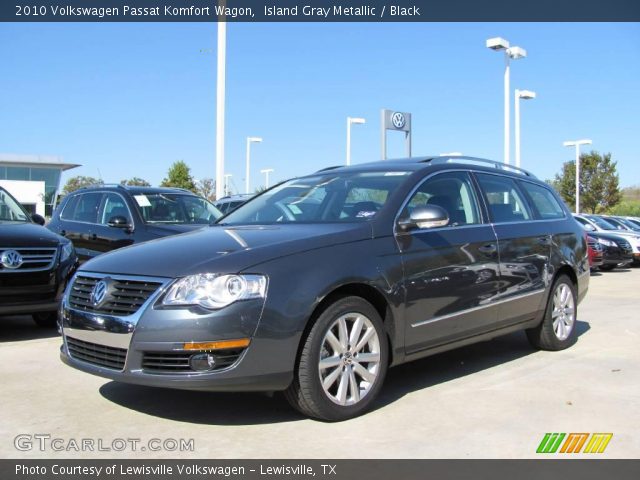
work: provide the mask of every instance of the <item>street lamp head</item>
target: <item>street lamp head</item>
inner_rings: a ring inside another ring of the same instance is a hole
[[[487,40],[486,41],[486,47],[495,51],[504,50],[508,49],[510,45],[508,41],[500,37],[495,37]]]
[[[349,122],[352,124],[365,124],[366,122],[367,121],[363,118],[359,117],[348,117]]]
[[[255,143],[259,143],[263,141],[264,140],[260,137],[247,137],[247,141],[250,142]]]
[[[511,59],[515,59],[513,60],[524,58],[528,55],[527,54],[526,50],[520,47],[515,46],[507,49],[507,53]]]
[[[567,147],[581,145],[591,145],[593,140],[589,139],[580,139],[582,140],[572,141],[567,141],[563,142],[563,146]]]
[[[532,91],[526,90],[516,90],[517,92],[517,96],[522,99],[535,99],[536,97],[536,93]]]

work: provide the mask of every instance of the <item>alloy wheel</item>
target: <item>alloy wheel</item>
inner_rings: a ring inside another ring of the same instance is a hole
[[[371,320],[361,313],[352,312],[344,314],[334,321],[327,331],[322,342],[318,369],[323,390],[329,399],[338,405],[345,406],[356,404],[370,392],[378,377],[380,370],[380,340],[377,332]]]
[[[552,315],[553,329],[556,336],[559,340],[566,340],[572,332],[575,321],[575,304],[573,294],[569,286],[564,283],[560,283],[557,287],[554,293]]]

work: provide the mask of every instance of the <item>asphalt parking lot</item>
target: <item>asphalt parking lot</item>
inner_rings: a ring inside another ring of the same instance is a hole
[[[640,315],[640,267],[592,275],[589,294],[579,308],[578,341],[571,349],[556,353],[533,351],[522,332],[432,357],[391,369],[375,410],[362,417],[336,425],[306,419],[294,412],[280,395],[200,393],[165,390],[119,384],[71,369],[58,360],[60,339],[55,332],[36,328],[28,317],[0,318],[0,402],[2,409],[0,456],[4,458],[151,458],[532,458],[545,432],[613,432],[613,437],[602,458],[640,458]],[[149,439],[193,439],[193,452],[149,451],[67,451],[39,450],[37,441],[29,452],[14,448],[15,436],[43,434],[63,440],[58,446],[69,446],[69,440],[102,439],[102,448],[111,446],[114,439],[140,439],[143,449]]]

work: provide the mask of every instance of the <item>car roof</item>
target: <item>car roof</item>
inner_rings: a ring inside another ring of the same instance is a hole
[[[73,193],[84,191],[97,190],[122,191],[126,191],[132,194],[158,194],[164,193],[185,194],[197,196],[197,194],[189,190],[180,188],[170,187],[133,186],[117,184],[99,184],[97,185],[93,185],[80,188]]]
[[[397,170],[400,169],[407,171],[419,171],[429,169],[437,170],[444,169],[449,169],[454,166],[466,169],[473,167],[474,170],[491,171],[495,172],[497,169],[503,172],[526,177],[532,179],[538,180],[533,174],[521,168],[495,161],[478,157],[466,156],[421,156],[386,160],[382,160],[349,166],[338,166],[328,167],[315,172],[315,174],[332,171],[338,172],[381,171]]]

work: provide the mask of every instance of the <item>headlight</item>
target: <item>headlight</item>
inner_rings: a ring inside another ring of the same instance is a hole
[[[607,239],[601,238],[598,240],[600,244],[606,246],[611,247],[616,245],[615,242],[612,241]]]
[[[72,256],[74,252],[74,248],[72,243],[71,242],[67,242],[67,243],[62,244],[60,262],[64,262]]]
[[[210,309],[220,309],[237,301],[255,298],[264,298],[266,294],[267,278],[261,275],[231,275],[209,274],[198,274],[179,279],[172,285],[162,301],[163,306],[179,306],[198,305]]]

